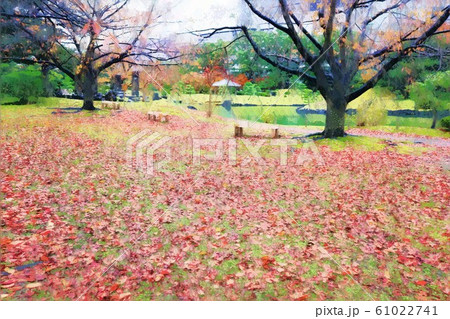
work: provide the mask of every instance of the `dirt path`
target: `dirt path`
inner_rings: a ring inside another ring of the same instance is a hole
[[[423,137],[415,136],[400,136],[393,133],[389,133],[385,132],[381,133],[377,133],[376,135],[367,133],[365,132],[361,132],[361,130],[357,130],[357,135],[364,136],[370,136],[388,140],[399,142],[409,142],[419,144],[423,144],[436,146],[441,147],[450,147],[450,139],[441,138],[437,137],[433,137],[421,136]],[[349,132],[352,133],[352,130]]]
[[[401,135],[394,133],[380,132],[358,129],[350,129],[348,132],[353,135],[360,136],[375,137],[396,142],[410,142],[412,143],[429,145],[441,147],[450,147],[450,139],[422,136],[424,137]],[[315,133],[319,133],[320,129],[316,127],[302,127],[283,125],[278,125],[255,122],[244,120],[237,120],[229,119],[244,128],[252,130],[269,130],[277,126],[280,130],[280,133],[295,136],[300,136]]]

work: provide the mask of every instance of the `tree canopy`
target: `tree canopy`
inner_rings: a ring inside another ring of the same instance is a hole
[[[4,27],[11,29],[11,37],[16,38],[19,33],[21,41],[12,41],[1,49],[1,59],[6,60],[12,60],[24,63],[44,63],[57,68],[75,80],[79,90],[83,93],[85,101],[83,108],[88,109],[93,109],[93,96],[96,91],[97,79],[100,73],[115,64],[124,62],[137,65],[151,65],[161,60],[171,60],[165,45],[151,38],[149,32],[152,25],[159,17],[152,6],[148,11],[137,14],[129,12],[127,8],[128,0],[102,1],[68,1],[42,0],[23,3],[15,1],[8,1],[2,5],[0,12]]]
[[[219,28],[205,35],[209,37],[225,30],[241,30],[258,56],[276,68],[299,77],[311,88],[319,90],[327,102],[327,119],[325,129],[323,133],[324,137],[344,136],[344,127],[345,111],[348,103],[375,86],[380,79],[403,59],[413,53],[424,49],[426,40],[436,34],[448,32],[445,25],[450,13],[450,7],[442,1],[417,1],[403,0],[375,1],[344,0],[310,1],[297,2],[284,0],[272,1],[264,1],[263,5],[259,5],[254,1],[244,0],[247,7],[254,16],[268,24],[271,28],[286,34],[295,48],[296,55],[293,59],[291,54],[281,56],[272,54],[271,50],[259,42],[253,34],[252,28],[245,24]]]

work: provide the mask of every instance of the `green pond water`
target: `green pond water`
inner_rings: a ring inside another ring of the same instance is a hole
[[[275,124],[285,125],[310,126],[325,126],[325,115],[319,114],[298,114],[295,107],[272,107],[267,113],[271,112],[270,120]],[[259,118],[261,114],[261,107],[233,107],[229,113],[225,108],[220,107],[218,114],[223,117],[240,119],[252,121],[264,122],[264,118]],[[429,128],[433,122],[431,118],[388,116],[386,122],[382,125],[393,126],[399,126],[418,127]],[[356,121],[355,116],[346,116],[346,125],[351,126],[356,126]]]

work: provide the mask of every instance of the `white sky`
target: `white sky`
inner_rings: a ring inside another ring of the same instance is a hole
[[[165,37],[167,36],[176,37],[178,41],[194,41],[199,40],[187,34],[175,36],[177,34],[202,29],[225,26],[235,26],[242,18],[242,0],[156,0],[156,7],[158,12],[162,14],[159,22],[167,22],[157,28],[154,32]],[[130,7],[139,11],[145,11],[151,6],[154,1],[136,0],[131,0]]]

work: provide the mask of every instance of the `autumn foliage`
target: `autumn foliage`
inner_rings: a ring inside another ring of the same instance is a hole
[[[149,126],[145,114],[133,111],[88,117],[77,115],[34,117],[5,115],[0,140],[3,159],[0,163],[0,183],[2,218],[1,299],[162,300],[258,300],[393,299],[444,300],[449,292],[444,273],[449,271],[447,242],[450,232],[444,220],[449,206],[450,183],[441,165],[442,155],[449,149],[442,144],[413,146],[410,153],[402,153],[390,146],[372,151],[350,147],[338,150],[318,145],[324,166],[314,160],[301,165],[279,166],[275,156],[264,157],[265,165],[245,162],[245,155],[234,166],[223,162],[206,161],[185,171],[176,162],[150,179],[126,165],[125,140]],[[179,132],[172,145],[178,150],[184,149],[192,136],[224,137],[229,129],[224,123],[203,123],[199,126],[187,119],[175,117],[170,123],[154,123],[151,129],[164,134]],[[250,143],[257,143],[257,138],[250,138]]]

